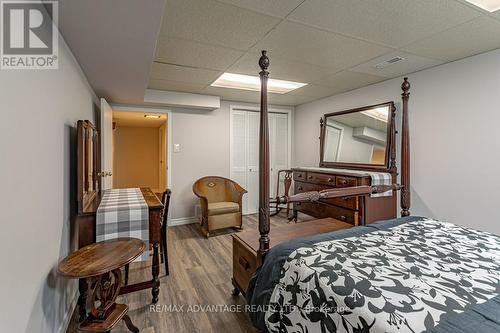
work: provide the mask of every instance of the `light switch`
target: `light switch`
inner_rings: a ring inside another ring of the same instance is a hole
[[[181,151],[181,147],[180,144],[174,144],[174,152],[177,153]]]

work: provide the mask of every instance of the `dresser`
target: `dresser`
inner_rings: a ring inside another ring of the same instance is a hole
[[[384,197],[367,197],[363,199],[359,197],[341,198],[326,199],[316,203],[303,202],[295,203],[293,207],[295,217],[300,212],[312,216],[319,219],[329,217],[354,225],[361,225],[364,219],[365,223],[371,223],[380,220],[396,218],[396,195]],[[341,169],[315,168],[299,167],[301,168],[292,168],[295,194],[311,191],[319,191],[327,189],[366,185],[370,186],[372,181],[369,173],[357,170]],[[365,204],[361,205],[361,200],[365,200]]]

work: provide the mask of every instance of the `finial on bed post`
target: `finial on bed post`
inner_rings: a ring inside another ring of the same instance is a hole
[[[270,239],[269,241],[270,221],[269,196],[269,138],[268,115],[267,90],[267,84],[269,73],[267,69],[269,65],[269,59],[266,55],[267,51],[263,50],[262,55],[259,60],[259,65],[261,69],[260,75],[261,85],[261,101],[260,108],[261,112],[260,116],[259,161],[259,228],[260,235],[259,242],[259,261],[262,261],[264,255],[269,249]]]
[[[410,84],[407,77],[404,80],[401,87],[403,91],[402,96],[403,109],[402,112],[402,128],[401,151],[401,183],[402,187],[401,192],[401,216],[409,216],[410,214],[411,195],[410,190],[411,190],[410,183],[410,145],[409,130],[408,107]]]

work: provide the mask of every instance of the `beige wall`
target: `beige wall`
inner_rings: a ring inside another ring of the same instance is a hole
[[[114,167],[113,188],[120,188],[143,187],[149,187],[154,190],[159,189],[159,132],[157,127],[123,127],[117,126],[114,132]]]
[[[411,142],[412,214],[434,217],[478,229],[500,234],[500,224],[496,222],[497,210],[495,203],[499,200],[498,187],[500,180],[500,140],[498,132],[500,96],[500,50],[490,52],[409,75],[412,84],[409,109]],[[339,95],[302,105],[295,109],[295,156],[294,165],[301,166],[318,165],[319,159],[317,134],[319,117],[325,113],[395,100],[398,109],[397,123],[400,128],[401,77]]]
[[[0,237],[2,272],[0,276],[0,294],[2,298],[0,305],[0,321],[3,332],[16,332],[51,333],[58,332],[76,298],[76,281],[64,279],[57,275],[55,269],[59,260],[68,254],[75,241],[71,236],[76,199],[76,122],[80,119],[94,120],[93,103],[97,101],[78,65],[66,45],[60,39],[59,54],[59,70],[0,70],[0,111],[2,119],[0,123],[0,174],[2,190],[0,194],[1,227]]]

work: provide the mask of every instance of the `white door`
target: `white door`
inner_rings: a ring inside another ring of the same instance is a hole
[[[247,195],[247,205],[244,214],[253,214],[258,212],[259,200],[259,144],[260,122],[260,113],[254,112],[247,112],[247,138],[246,142],[247,158],[247,163],[246,167],[247,173],[247,185],[246,190],[248,191]]]
[[[288,153],[289,149],[288,144],[288,115],[280,113],[270,113],[270,160],[271,168],[270,173],[271,179],[270,194],[272,197],[276,196],[276,191],[278,172],[279,170],[288,169]],[[280,179],[280,194],[283,194],[283,179]]]
[[[254,111],[232,110],[231,133],[231,173],[230,178],[238,183],[248,191],[243,200],[243,214],[254,214],[258,212],[259,180],[259,143],[260,121],[260,113]],[[276,113],[269,113],[270,162],[270,196],[274,197],[276,193],[277,174],[278,170],[289,168],[289,137],[288,114]]]
[[[246,139],[247,135],[247,113],[243,111],[234,111],[231,118],[230,130],[231,134],[231,168],[230,172],[231,174],[230,178],[246,189],[247,187]],[[248,196],[244,194],[243,201],[244,214],[248,206]]]
[[[113,134],[112,121],[113,123],[112,109],[104,98],[101,98],[101,144],[101,164],[102,186],[103,190],[113,188],[113,180],[112,176],[113,168]]]

